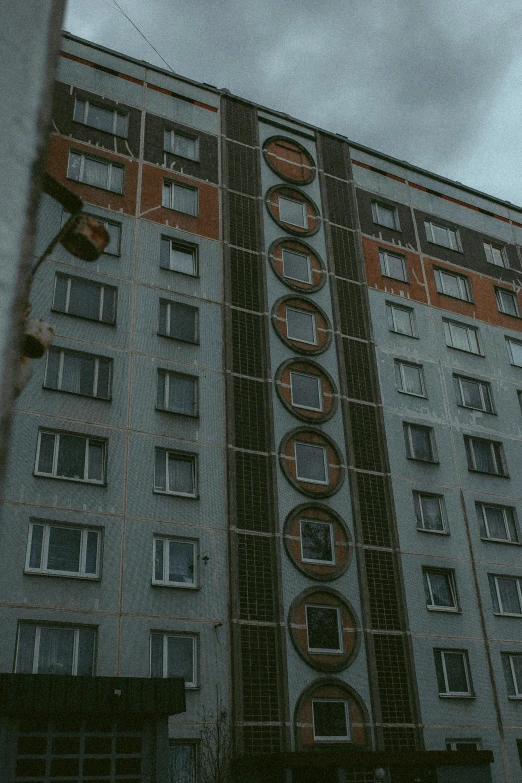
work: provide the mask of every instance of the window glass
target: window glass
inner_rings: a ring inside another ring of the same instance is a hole
[[[166,151],[191,160],[198,160],[198,142],[197,138],[184,134],[178,131],[169,130],[165,130],[164,143],[164,149]]]
[[[170,239],[162,238],[161,243],[161,251],[160,266],[165,269],[179,272],[193,276],[197,274],[197,247]]]
[[[336,652],[342,652],[342,646],[339,625],[339,611],[336,607],[314,606],[306,606],[306,616],[308,640],[308,647],[310,651],[316,650],[320,650]]]
[[[504,463],[502,445],[496,442],[467,436],[465,439],[468,455],[468,467],[471,470],[499,475],[507,475],[506,469]]]
[[[68,528],[55,527],[51,527],[49,533],[49,550],[47,564],[50,570],[78,572],[80,568],[81,540],[82,536],[81,531]]]
[[[512,292],[501,289],[496,289],[497,302],[499,311],[503,313],[518,317],[520,314],[516,295]]]
[[[517,341],[506,337],[510,354],[510,360],[512,364],[518,366],[522,366],[522,342]]]
[[[373,222],[386,227],[396,230],[398,229],[398,216],[395,208],[386,206],[377,202],[372,202],[372,210]]]
[[[478,330],[473,327],[451,321],[444,321],[444,326],[447,345],[454,348],[465,351],[480,354],[480,350],[478,340]]]
[[[508,266],[504,249],[501,247],[495,246],[489,243],[484,243],[484,249],[487,262],[501,267],[506,267]]]
[[[503,653],[501,656],[502,660],[508,695],[512,697],[522,697],[522,654],[507,654]],[[520,740],[516,743],[519,744]]]
[[[428,241],[455,250],[460,250],[460,246],[457,232],[455,230],[445,226],[442,226],[432,222],[426,221],[425,224],[426,234]]]
[[[437,289],[440,293],[467,301],[471,301],[471,291],[468,279],[463,276],[454,274],[438,269],[434,270]]]
[[[399,361],[396,361],[395,365],[398,388],[405,393],[420,396],[425,396],[423,378],[422,366]]]
[[[429,531],[436,531],[443,532],[445,528],[444,524],[443,501],[442,496],[436,496],[420,493],[415,493],[415,504],[418,522],[420,527],[424,530]]]
[[[57,468],[57,475],[69,478],[80,479],[84,479],[85,471],[85,464],[87,440],[85,438],[61,433],[60,437]]]
[[[405,424],[405,431],[407,446],[407,453],[410,458],[425,461],[433,461],[434,457],[432,445],[432,438],[431,429],[419,425]]]
[[[380,250],[379,255],[382,275],[406,282],[408,281],[407,269],[404,257],[399,255]]]
[[[506,577],[496,576],[492,578],[492,587],[493,601],[496,611],[502,614],[522,615],[522,609],[520,583],[518,579],[514,577]]]
[[[317,700],[313,699],[312,704],[314,735],[315,740],[346,740],[350,738],[349,728],[347,703],[343,700]]]
[[[311,284],[312,280],[310,257],[306,255],[283,247],[282,251],[283,273],[285,277],[295,280]]]
[[[317,344],[315,313],[309,312],[286,307],[287,329],[287,334],[288,338],[311,344]]]
[[[193,456],[180,454],[162,449],[156,449],[155,478],[155,489],[175,494],[191,495],[195,496],[195,457]]]
[[[431,571],[425,570],[424,577],[427,606],[430,608],[445,609],[457,609],[453,580],[453,574],[448,571]]]
[[[196,746],[193,744],[182,744],[177,742],[170,744],[169,751],[169,779],[168,783],[196,783]]]
[[[332,536],[333,531],[331,523],[305,519],[300,521],[301,539],[301,549],[303,561],[334,563],[335,560]]]
[[[196,399],[197,379],[189,376],[181,375],[162,370],[158,370],[158,395],[157,404],[159,408],[188,415],[196,415]]]
[[[186,684],[194,684],[194,642],[193,637],[181,636],[168,636],[168,657],[167,672],[166,676],[171,677],[182,677]]]
[[[93,676],[95,630],[91,628],[81,628],[40,626],[26,623],[19,625],[17,652],[16,671],[30,673],[73,675],[82,675]]]
[[[74,574],[82,576],[96,576],[97,572],[99,532],[82,528],[70,528],[44,523],[31,523],[29,537],[28,558],[26,566],[27,570],[33,570],[41,573],[54,572]]]
[[[159,334],[183,341],[192,342],[197,342],[197,318],[198,312],[197,308],[178,302],[169,302],[164,300],[160,300],[160,317]]]
[[[466,664],[463,653],[459,652],[445,652],[444,653],[444,659],[447,681],[448,693],[468,693],[469,689],[467,677]]]
[[[58,348],[49,348],[44,387],[72,393],[109,399],[110,394],[110,378],[112,361],[103,357],[96,357],[83,354],[72,353]]]
[[[194,542],[162,539],[154,539],[154,580],[158,582],[173,584],[180,586],[195,586],[195,568],[196,546]]]
[[[472,379],[455,376],[455,380],[457,392],[457,398],[460,405],[487,412],[493,412],[490,390],[488,383]]]
[[[171,209],[193,216],[197,216],[198,212],[198,192],[197,188],[182,185],[172,182],[165,181],[163,187],[163,194],[162,205]]]
[[[292,405],[303,408],[320,411],[322,410],[321,381],[320,377],[313,375],[291,372],[290,378]]]
[[[481,525],[481,535],[487,538],[500,541],[518,542],[518,533],[515,521],[513,509],[509,507],[477,503],[477,511]]]
[[[414,321],[414,315],[412,309],[402,307],[389,303],[387,307],[389,326],[390,330],[402,334],[411,336],[415,336]]]
[[[279,202],[279,217],[282,222],[304,228],[307,228],[307,220],[306,205],[302,202],[289,199],[279,195],[278,204]]]
[[[324,484],[328,483],[327,466],[327,453],[325,447],[306,444],[299,442],[295,442],[296,471],[298,480]]]

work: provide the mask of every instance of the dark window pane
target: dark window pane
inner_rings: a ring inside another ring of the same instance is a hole
[[[175,636],[168,636],[168,655],[167,676],[172,677],[183,677],[186,683],[193,683],[193,640],[191,637]]]
[[[110,110],[90,104],[89,103],[88,114],[88,124],[93,127],[106,132],[113,133],[114,111]]]
[[[339,630],[338,611],[336,608],[307,606],[306,610],[308,641],[309,649],[335,650],[339,650],[341,646],[341,641],[339,635]]]
[[[469,689],[467,681],[465,660],[462,652],[444,652],[444,657],[448,686],[448,691],[454,693],[467,693]]]
[[[40,627],[40,641],[38,665],[38,672],[46,674],[56,674],[69,675],[73,674],[74,629]]]
[[[34,625],[22,624],[19,626],[18,637],[17,657],[16,666],[16,672],[25,673],[32,673],[33,669],[33,662],[36,628]]]
[[[104,323],[114,323],[115,318],[116,291],[114,288],[104,287],[103,305],[101,319]]]
[[[410,426],[409,429],[411,441],[411,456],[417,460],[431,461],[432,457],[430,431],[420,427]]]
[[[55,438],[55,434],[45,433],[41,433],[40,440],[38,466],[38,471],[43,473],[50,474],[52,473]]]
[[[87,536],[85,571],[88,574],[97,574],[97,562],[98,540],[99,534],[93,531],[88,531]]]
[[[169,470],[169,491],[190,494],[194,494],[194,460],[191,458],[184,458],[174,454],[169,454],[168,464]]]
[[[64,352],[63,359],[63,369],[62,374],[61,389],[65,391],[92,396],[94,384],[94,358],[88,357],[80,356]]]
[[[333,562],[333,556],[331,536],[331,527],[330,523],[325,523],[308,520],[301,520],[301,529],[302,555],[304,559],[315,560],[326,562]]]
[[[440,498],[434,497],[420,496],[419,501],[421,506],[423,527],[427,530],[443,530],[443,519]]]
[[[71,279],[70,299],[67,313],[95,320],[99,320],[99,311],[101,287],[99,285],[76,279]]]
[[[47,568],[51,570],[67,571],[72,572],[80,572],[81,530],[76,530],[58,527],[51,527],[49,531],[49,546],[47,562]]]
[[[345,705],[344,701],[313,701],[313,713],[314,733],[315,737],[333,738],[337,737],[342,738],[347,737],[348,733]]]
[[[77,674],[79,675],[92,676],[94,672],[93,670],[94,662],[94,651],[96,632],[94,628],[80,628],[78,632],[79,634],[78,653]]]
[[[294,280],[310,283],[312,282],[309,256],[285,248],[282,250],[283,272],[284,276]]]
[[[290,372],[290,378],[291,386],[292,404],[298,407],[302,407],[322,411],[321,384],[321,379],[317,376],[313,376]]]
[[[195,380],[191,378],[170,374],[169,377],[169,395],[168,406],[169,410],[192,415],[195,413]]]
[[[84,122],[85,108],[85,101],[76,99],[74,111],[74,120],[80,122]]]
[[[96,396],[105,399],[109,399],[110,395],[110,383],[111,369],[112,361],[99,358],[98,361],[98,375]]]
[[[162,581],[164,577],[163,572],[164,554],[164,550],[165,542],[161,539],[157,539],[155,542],[155,562],[154,566],[155,570],[155,580]]]
[[[86,440],[85,438],[62,434],[61,433],[60,438],[57,468],[57,476],[79,479],[84,479]]]
[[[155,489],[166,491],[167,488],[166,483],[166,451],[162,449],[156,449],[155,456]]]
[[[33,524],[32,526],[31,545],[29,565],[30,568],[40,568],[41,564],[42,547],[43,539],[44,526]]]
[[[169,581],[179,583],[194,584],[194,545],[190,543],[171,541],[169,545]]]
[[[48,352],[45,385],[50,388],[58,389],[58,378],[60,358],[60,351],[52,348]]]
[[[151,634],[151,677],[163,677],[163,644],[164,638],[162,634]]]
[[[287,324],[287,338],[312,344],[316,344],[315,325],[315,317],[314,313],[286,308]]]
[[[89,460],[88,479],[91,480],[100,482],[103,480],[104,462],[104,452],[105,454],[104,444],[96,441],[90,440],[89,443]]]
[[[295,442],[295,450],[297,474],[297,478],[304,481],[310,481],[322,483],[327,483],[326,450],[324,447]]]
[[[170,307],[171,311],[170,316],[170,336],[177,339],[193,342],[195,342],[196,338],[197,310],[196,308],[177,302],[171,302]]]
[[[104,225],[109,234],[110,239],[108,244],[104,252],[108,254],[116,255],[120,255],[120,247],[121,225],[108,222],[104,222]]]
[[[169,751],[169,779],[170,783],[195,783],[196,779],[195,749],[194,745],[171,744]]]

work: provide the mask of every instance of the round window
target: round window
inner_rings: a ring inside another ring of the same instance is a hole
[[[368,712],[359,694],[350,686],[339,678],[325,677],[313,681],[300,696],[295,709],[294,720],[297,750],[316,748],[321,745],[338,745],[344,747],[348,744],[362,749],[368,746],[369,742],[368,730],[369,722]]]
[[[275,136],[268,139],[263,146],[263,152],[264,158],[269,167],[283,179],[289,182],[302,185],[310,183],[315,177],[316,169],[312,156],[302,145],[290,138],[279,136]]]
[[[279,239],[271,245],[268,255],[272,269],[283,283],[294,290],[308,293],[316,291],[323,287],[326,281],[326,271],[322,260],[315,250],[302,241],[290,239]]]
[[[281,401],[290,412],[298,418],[306,421],[321,422],[328,420],[335,412],[338,400],[336,387],[332,378],[319,364],[310,360],[291,359],[283,363],[276,372],[276,390]]]
[[[331,439],[319,430],[304,427],[293,430],[284,437],[280,445],[279,454],[279,459],[282,471],[289,482],[301,492],[312,497],[327,497],[338,491],[344,478],[343,463],[340,451]]]
[[[318,503],[307,503],[294,508],[285,521],[284,532],[284,543],[287,554],[294,564],[301,572],[314,579],[324,581],[336,579],[346,571],[350,562],[352,553],[352,544],[350,535],[346,526],[339,516],[328,507]]]
[[[319,230],[320,224],[319,210],[313,201],[302,192],[294,188],[282,185],[270,188],[265,198],[267,208],[274,221],[288,232],[295,235],[309,236],[314,234]]]
[[[328,347],[331,341],[331,327],[326,313],[317,305],[309,299],[289,296],[277,300],[272,309],[272,323],[278,335],[283,342],[294,350],[307,354],[318,354],[324,352]]]

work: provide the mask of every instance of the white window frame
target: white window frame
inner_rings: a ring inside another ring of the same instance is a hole
[[[172,637],[188,639],[192,640],[192,682],[185,682],[185,689],[194,689],[198,687],[198,638],[196,634],[188,633],[164,631],[152,631],[150,635],[150,669],[152,672],[152,636],[157,635],[161,636],[163,641],[162,662],[162,667],[163,671],[162,675],[163,679],[168,677],[168,639]]]
[[[112,397],[112,380],[113,360],[109,357],[89,354],[57,347],[49,349],[47,354],[44,381],[44,388],[55,391],[59,391],[95,399],[110,401]],[[63,377],[63,368],[65,355],[76,356],[87,359],[92,359],[94,363],[93,394],[87,394],[80,392],[72,392],[61,388]],[[109,364],[109,372],[108,397],[97,396],[98,389],[99,367],[100,359]],[[47,376],[49,364],[49,356],[51,351],[60,353],[57,380],[57,387],[49,386],[47,382]]]
[[[299,228],[308,229],[308,215],[306,207],[306,202],[295,199],[289,198],[286,196],[278,195],[278,202],[279,218],[281,222],[286,224],[295,226]],[[303,220],[302,223],[298,223],[292,222],[288,220],[284,220],[281,216],[281,201],[291,202],[296,204],[300,204],[302,211]]]
[[[328,448],[325,446],[315,444],[302,441],[294,440],[294,456],[296,468],[296,479],[305,483],[314,484],[325,486],[329,485],[329,473],[328,452]],[[299,475],[298,468],[297,449],[297,445],[301,445],[323,450],[323,457],[325,473],[325,480],[321,481],[316,479],[305,478]]]
[[[308,518],[304,518],[300,520],[300,536],[301,558],[303,563],[335,565],[336,563],[336,556],[334,534],[334,527],[332,523],[327,521]],[[329,527],[330,539],[330,544],[332,555],[332,560],[321,560],[310,558],[305,558],[303,550],[303,537],[302,528],[303,522],[307,523],[321,524]]]
[[[307,633],[307,648],[309,653],[318,654],[325,654],[340,655],[344,653],[343,626],[341,610],[339,606],[311,604],[305,604],[306,631]],[[339,647],[337,648],[314,648],[310,647],[308,617],[308,608],[326,609],[335,611],[337,619],[337,628]]]
[[[314,741],[319,742],[330,742],[351,741],[351,731],[349,707],[348,700],[344,699],[312,698],[312,717]],[[342,736],[324,736],[316,734],[315,727],[314,703],[341,703],[344,705],[346,726],[346,735]]]
[[[281,259],[282,263],[283,275],[286,279],[295,280],[302,283],[306,283],[311,285],[313,282],[312,273],[311,256],[308,254],[302,253],[291,248],[287,248],[283,247],[281,253]],[[293,277],[285,272],[285,261],[284,259],[285,251],[302,257],[307,259],[307,266],[308,276],[306,280],[299,278]]]
[[[513,507],[477,501],[476,504],[480,514],[486,535],[485,540],[503,543],[512,543],[519,544],[518,526],[515,511]],[[489,526],[486,509],[491,508],[500,509],[502,513],[503,522],[506,533],[506,538],[496,538],[490,534]],[[507,514],[507,510],[511,511],[516,538],[512,538]]]
[[[18,659],[20,636],[19,632],[21,625],[35,627],[35,636],[33,652],[33,658],[32,673],[37,675],[38,671],[39,654],[41,634],[42,629],[51,630],[67,630],[74,631],[73,655],[72,668],[72,676],[77,676],[78,661],[79,655],[79,646],[80,632],[81,628],[77,626],[54,624],[40,624],[33,622],[19,623],[18,629],[15,662],[19,661]],[[94,677],[95,671],[96,656],[97,646],[97,635],[95,630],[94,638],[92,668]]]
[[[92,187],[121,195],[124,193],[125,179],[125,165],[113,162],[113,161],[86,154],[75,150],[70,150],[69,155],[67,173],[67,178],[73,181],[79,182],[89,187]],[[87,160],[107,166],[107,186],[95,185],[84,181],[85,163]],[[78,179],[70,176],[69,172],[71,165],[71,156],[74,155],[80,158],[80,164],[78,172]],[[111,186],[113,178],[113,172],[115,168],[122,172],[121,181],[121,190]]]
[[[502,313],[514,317],[520,318],[520,308],[517,296],[515,292],[504,288],[496,287],[495,291],[498,309]],[[514,303],[516,312],[514,314],[509,312],[504,308],[504,304],[502,295],[505,294],[511,297]]]
[[[458,649],[443,649],[437,648],[434,652],[439,653],[446,691],[442,692],[439,692],[439,696],[446,697],[471,697],[474,695],[472,687],[468,655],[466,650]],[[449,691],[449,685],[445,657],[445,653],[454,654],[460,654],[464,663],[464,669],[467,685],[467,691]]]
[[[168,243],[169,267],[161,266],[163,252],[161,251],[160,268],[165,270],[192,277],[199,277],[199,258],[198,245],[194,244],[169,236],[161,236],[161,242]],[[187,272],[176,268],[173,264],[173,252],[176,248],[179,252],[184,252],[192,257],[193,271]]]
[[[189,133],[184,133],[178,130],[164,128],[164,152],[196,162],[199,162],[199,138],[197,135],[193,135]],[[189,140],[195,143],[194,156],[183,155],[178,152],[175,152],[175,136]],[[168,149],[166,143],[166,142],[167,135],[170,136]]]
[[[154,474],[156,469],[156,453],[160,451],[164,452],[165,460],[165,482],[166,490],[156,488],[156,476],[154,476],[154,492],[158,494],[165,494],[183,497],[197,498],[198,492],[198,486],[197,482],[198,476],[198,465],[197,454],[183,452],[179,452],[175,450],[161,447],[156,447],[154,454]],[[169,483],[169,455],[179,456],[181,460],[185,462],[190,461],[192,465],[192,476],[193,492],[187,493],[168,489]]]
[[[479,329],[462,322],[454,321],[450,319],[443,319],[444,329],[447,347],[450,347],[454,350],[458,350],[473,354],[483,356],[482,348],[479,336]],[[467,349],[453,344],[452,326],[466,331],[466,336],[468,344]],[[469,337],[470,331],[474,334],[477,346],[477,351],[471,349],[471,343]]]
[[[493,404],[493,400],[491,392],[491,387],[489,382],[467,376],[462,376],[454,373],[454,379],[457,385],[459,398],[456,403],[460,406],[472,410],[478,410],[485,413],[494,414],[495,410]],[[464,401],[464,396],[462,388],[462,381],[476,384],[479,388],[480,397],[483,406],[480,409],[470,405],[466,405]],[[487,403],[489,401],[489,408],[488,410]]]
[[[509,267],[506,250],[504,245],[498,245],[493,243],[483,242],[485,256],[487,262],[498,267],[510,268]],[[494,250],[499,254],[501,259],[501,263],[497,263],[494,259],[495,257]]]
[[[506,340],[508,348],[508,352],[511,366],[522,367],[522,360],[520,364],[515,362],[513,353],[512,349],[512,345],[518,345],[522,351],[522,340],[517,340],[513,338],[506,336]]]
[[[165,179],[163,180],[162,193],[162,206],[176,212],[193,217],[199,217],[199,188],[174,181]],[[195,194],[194,203],[194,212],[185,212],[175,208],[174,203],[175,188],[189,190]]]
[[[316,315],[314,312],[293,307],[286,307],[286,313],[287,335],[287,339],[292,340],[306,344],[313,345],[318,345],[317,334],[317,330]],[[314,337],[313,341],[306,340],[301,338],[290,336],[288,326],[288,317],[287,315],[288,311],[291,311],[300,313],[304,313],[312,318],[312,321]]]
[[[415,316],[413,308],[407,307],[391,302],[386,303],[388,315],[388,326],[391,320],[392,327],[389,327],[389,330],[400,335],[417,338],[417,334]],[[407,333],[400,331],[396,328],[396,321],[394,315],[394,310],[400,310],[408,313],[411,330],[411,332]]]
[[[81,278],[60,273],[56,273],[55,278],[53,296],[53,304],[52,309],[56,312],[58,312],[98,323],[113,325],[116,323],[117,296],[117,289],[115,286],[107,285],[85,278]],[[89,316],[79,315],[70,311],[70,304],[72,281],[77,280],[88,283],[89,285],[96,286],[99,290],[98,318],[92,318]],[[66,288],[64,310],[58,309],[55,304],[56,290],[56,285],[59,278],[66,280]],[[112,321],[102,321],[105,295],[106,290],[112,292],[113,300],[113,310],[114,316]]]
[[[414,504],[417,521],[417,530],[423,532],[447,535],[447,518],[444,500],[444,496],[420,491],[414,491]],[[441,517],[442,525],[442,529],[433,529],[425,526],[424,510],[422,504],[422,498],[437,499]]]
[[[394,206],[376,201],[372,201],[371,208],[372,206],[372,218],[374,223],[390,230],[400,231],[400,223],[397,208]],[[393,215],[393,220],[394,226],[388,226],[386,222],[382,222],[380,214],[380,210],[385,210]]]
[[[198,541],[193,539],[167,537],[159,535],[154,535],[153,540],[152,584],[187,589],[194,589],[198,587]],[[180,582],[172,581],[167,578],[169,573],[169,564],[170,546],[176,544],[183,544],[192,546],[193,554],[193,578],[192,582]],[[163,557],[162,566],[163,578],[159,580],[156,576],[156,562],[159,557],[157,554],[157,541],[163,542]]]
[[[455,251],[462,252],[462,248],[459,235],[459,231],[455,228],[432,221],[424,220],[426,237],[429,242],[438,246],[447,248]],[[447,243],[441,244],[434,239],[433,227],[445,231],[448,240]]]
[[[466,451],[468,458],[468,469],[472,471],[485,475],[491,475],[505,477],[509,476],[508,470],[503,447],[503,443],[498,441],[493,441],[489,439],[476,436],[465,435]],[[493,457],[493,461],[497,469],[494,473],[487,471],[481,471],[477,469],[477,462],[474,449],[474,441],[479,440],[489,445]],[[499,447],[499,453],[496,452],[495,446]],[[469,464],[471,461],[471,467]]]
[[[402,422],[407,435],[408,443],[408,449],[407,458],[415,461],[426,462],[430,464],[438,463],[437,453],[433,428],[428,426],[423,425],[412,422]],[[412,427],[424,430],[427,432],[429,438],[431,454],[431,459],[426,460],[420,459],[414,455],[413,442],[411,434],[411,429]]]
[[[496,598],[498,606],[498,610],[493,613],[499,616],[522,617],[522,578],[510,575],[511,574],[491,574],[489,579],[492,579],[495,591]],[[498,578],[502,579],[513,580],[516,584],[517,593],[520,609],[519,613],[503,611],[501,595],[498,583]]]
[[[290,371],[289,377],[290,383],[291,402],[292,406],[297,408],[319,412],[323,411],[322,385],[321,376],[297,371]],[[295,402],[293,392],[292,376],[297,375],[315,379],[317,382],[319,393],[319,407],[306,406]]]
[[[72,432],[62,432],[44,429],[39,430],[38,434],[34,474],[40,476],[62,480],[94,484],[101,486],[106,484],[107,440],[99,437],[91,437],[80,433]],[[86,478],[73,478],[56,474],[59,453],[60,435],[68,435],[82,439],[86,441],[85,451],[84,476],[88,476],[89,472],[89,452],[90,442],[93,441],[103,446],[102,473],[102,479],[98,480]],[[54,435],[54,442],[52,472],[48,473],[39,472],[38,468],[40,453],[41,435]]]
[[[128,130],[129,112],[123,112],[119,111],[115,108],[111,108],[98,103],[94,103],[86,99],[76,96],[73,118],[74,116],[74,121],[104,132],[123,138],[128,138]],[[90,122],[88,118],[90,106],[94,106],[113,115],[112,126],[112,131],[105,131],[104,129],[98,128]],[[118,116],[122,117],[125,122],[125,128],[123,134],[118,133],[116,129]],[[76,119],[77,112],[76,108],[80,102],[85,104],[83,111],[83,120]]]
[[[412,362],[405,361],[400,359],[395,359],[395,366],[398,372],[398,379],[400,382],[400,386],[398,386],[398,391],[411,396],[415,396],[423,398],[427,398],[426,388],[423,369],[423,365]],[[420,385],[423,391],[419,394],[406,390],[405,386],[404,369],[405,366],[411,367],[416,369],[419,371]]]
[[[434,268],[434,273],[437,291],[441,294],[464,301],[472,302],[471,286],[468,278],[464,275],[451,272],[445,269],[438,268]],[[445,278],[453,278],[457,281],[457,285],[459,292],[459,296],[446,290],[446,283]]]
[[[33,574],[42,574],[95,580],[100,578],[101,564],[101,533],[99,529],[59,523],[37,519],[30,521],[25,568],[25,572]],[[51,528],[58,528],[77,531],[81,531],[80,560],[78,572],[50,569],[46,565],[49,553],[49,541]],[[39,567],[32,567],[30,563],[33,533],[35,526],[43,527],[43,536]],[[87,540],[89,533],[93,533],[97,536],[96,573],[86,573]]]
[[[509,694],[508,697],[510,699],[522,699],[522,682],[520,689],[519,684],[517,678],[513,658],[522,658],[522,653],[502,653],[503,657],[508,659],[509,663],[509,666],[514,694]]]
[[[158,384],[162,383],[163,402],[167,403],[170,397],[170,384],[172,376],[187,379],[193,380],[194,388],[194,395],[193,412],[189,413],[185,411],[168,407],[165,403],[163,407],[157,406],[157,409],[166,412],[174,413],[178,415],[188,416],[194,418],[198,417],[199,413],[198,408],[198,385],[199,377],[166,369],[161,367],[157,369],[157,380]]]
[[[457,594],[455,576],[454,570],[449,569],[423,568],[423,577],[427,586],[430,600],[426,605],[429,611],[435,611],[455,613],[460,611]],[[429,576],[433,574],[441,574],[447,577],[451,596],[453,602],[452,606],[440,606],[434,602],[433,590]]]
[[[407,283],[409,282],[408,269],[405,257],[399,254],[380,249],[379,252],[379,256],[381,271],[382,275],[392,279]],[[391,258],[400,261],[403,275],[401,278],[391,274],[389,264]]]

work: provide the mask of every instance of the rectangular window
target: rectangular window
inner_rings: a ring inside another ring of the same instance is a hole
[[[502,443],[469,436],[464,436],[469,470],[484,473],[492,474],[502,476],[508,476],[507,466],[505,462]]]
[[[379,225],[395,230],[400,230],[399,219],[397,209],[394,207],[377,202],[372,202],[372,212],[373,222]]]
[[[159,335],[170,337],[174,339],[194,343],[198,343],[198,308],[183,303],[160,299],[159,308]]]
[[[168,180],[164,180],[162,194],[162,206],[192,216],[198,216],[198,189],[194,187],[179,184]]]
[[[171,741],[169,743],[169,772],[168,783],[197,783],[197,744],[193,742]]]
[[[38,436],[35,471],[36,475],[101,484],[105,482],[105,471],[106,441],[70,433],[56,432],[40,430]]]
[[[446,739],[445,744],[446,750],[451,751],[462,751],[479,750],[479,746],[480,744],[479,740],[463,739]]]
[[[296,441],[295,446],[296,474],[298,480],[304,481],[309,483],[328,484],[328,457],[326,447],[313,445]]]
[[[193,416],[197,416],[197,378],[160,369],[159,368],[157,376],[157,408],[163,410]]]
[[[315,313],[309,312],[288,307],[286,308],[287,330],[287,338],[310,344],[317,345],[317,334]]]
[[[411,459],[429,462],[437,462],[433,431],[431,427],[407,423],[403,423],[406,445],[407,458]]]
[[[379,256],[382,275],[390,278],[408,282],[408,272],[406,262],[404,256],[388,252],[383,250],[379,250]]]
[[[434,269],[435,278],[437,291],[445,295],[467,301],[472,301],[470,281],[466,276],[456,274],[440,269]]]
[[[489,577],[494,613],[502,615],[515,616],[522,616],[522,588],[521,579],[514,576],[508,576],[494,575],[490,574]]]
[[[151,677],[182,677],[185,681],[185,687],[190,688],[197,687],[196,640],[196,635],[152,632],[151,637]]]
[[[310,256],[298,252],[287,248],[283,248],[282,252],[283,274],[286,278],[310,284],[312,284],[312,271],[311,267]]]
[[[502,653],[501,656],[504,672],[508,694],[509,698],[522,698],[522,654],[518,653]]]
[[[303,562],[330,564],[335,564],[335,553],[333,535],[333,526],[330,522],[308,519],[302,519],[300,522],[301,553]]]
[[[456,349],[481,355],[481,350],[478,335],[478,329],[461,322],[443,320],[446,342],[448,346]]]
[[[175,539],[168,539],[161,537],[155,537],[153,541],[154,553],[153,576],[152,580],[154,584],[159,584],[180,587],[196,587],[197,544],[192,541],[186,541]]]
[[[101,535],[98,530],[80,527],[69,527],[41,521],[30,522],[27,554],[25,572],[59,575],[76,576],[87,578],[95,578],[99,576],[99,570]]]
[[[70,151],[67,172],[67,177],[72,180],[88,185],[120,194],[123,194],[124,172],[124,166],[105,160],[93,158],[81,153]]]
[[[19,673],[77,675],[90,676],[94,675],[94,662],[96,630],[90,627],[79,627],[40,625],[29,623],[20,623],[18,629],[17,649],[15,671]]]
[[[128,135],[128,113],[90,103],[90,101],[76,98],[74,110],[74,121],[78,122],[114,135],[126,138]]]
[[[414,315],[414,311],[410,308],[390,303],[387,303],[387,307],[388,323],[390,331],[396,332],[400,334],[416,337],[416,332]]]
[[[511,338],[506,338],[510,359],[510,364],[517,366],[522,367],[522,341],[515,340]]]
[[[155,491],[191,497],[196,497],[197,492],[196,471],[197,460],[196,455],[187,454],[175,452],[160,448],[155,449],[155,476],[154,487]]]
[[[310,375],[291,371],[290,376],[291,398],[293,406],[309,410],[322,411],[321,377],[314,375]]]
[[[195,161],[199,161],[199,146],[197,137],[176,131],[165,129],[164,134],[164,151],[169,153]]]
[[[166,237],[161,237],[160,262],[160,267],[167,270],[179,272],[191,276],[197,276],[198,272],[198,246],[178,240]]]
[[[347,741],[351,739],[349,716],[348,701],[339,699],[312,699],[312,712],[313,718],[314,740],[319,741],[332,742]]]
[[[496,266],[503,267],[507,267],[509,266],[506,253],[504,247],[484,242],[484,251],[487,262]]]
[[[435,649],[434,652],[436,671],[439,691],[439,696],[444,696],[467,697],[474,696],[471,679],[467,650],[451,649]]]
[[[505,542],[518,543],[519,539],[514,510],[512,507],[482,503],[476,503],[477,514],[480,527],[481,537],[491,540]]]
[[[450,611],[458,611],[458,607],[454,572],[451,570],[423,569],[425,593],[427,608],[431,610]]]
[[[520,313],[519,306],[516,294],[514,292],[499,288],[495,289],[499,312],[516,317],[520,317]]]
[[[115,287],[80,278],[72,277],[57,273],[55,279],[53,310],[74,316],[110,324],[114,324],[116,320],[116,307],[117,291]]]
[[[443,496],[420,492],[414,492],[414,504],[418,525],[418,529],[428,532],[435,532],[442,533],[446,532],[446,517]]]
[[[425,227],[427,240],[432,243],[457,251],[461,251],[460,239],[457,230],[429,221],[425,221]]]
[[[457,402],[459,406],[470,408],[489,413],[494,413],[491,394],[490,383],[467,377],[454,375],[454,380]]]
[[[87,216],[93,218],[104,226],[109,235],[109,242],[103,253],[109,255],[120,256],[121,236],[122,224],[119,222],[104,219],[98,215],[82,211],[82,214]],[[71,213],[62,209],[61,227],[62,229],[71,217]]]
[[[401,392],[412,395],[426,397],[422,365],[419,365],[399,360],[395,360],[395,368],[397,387]]]
[[[45,388],[108,400],[111,396],[112,359],[51,347],[48,352],[44,384]]]
[[[318,653],[343,653],[341,621],[341,616],[339,607],[311,605],[305,605],[308,643],[308,651]]]
[[[308,228],[308,220],[307,216],[306,205],[304,202],[286,198],[280,195],[278,199],[279,211],[279,219],[283,222],[303,228]]]

